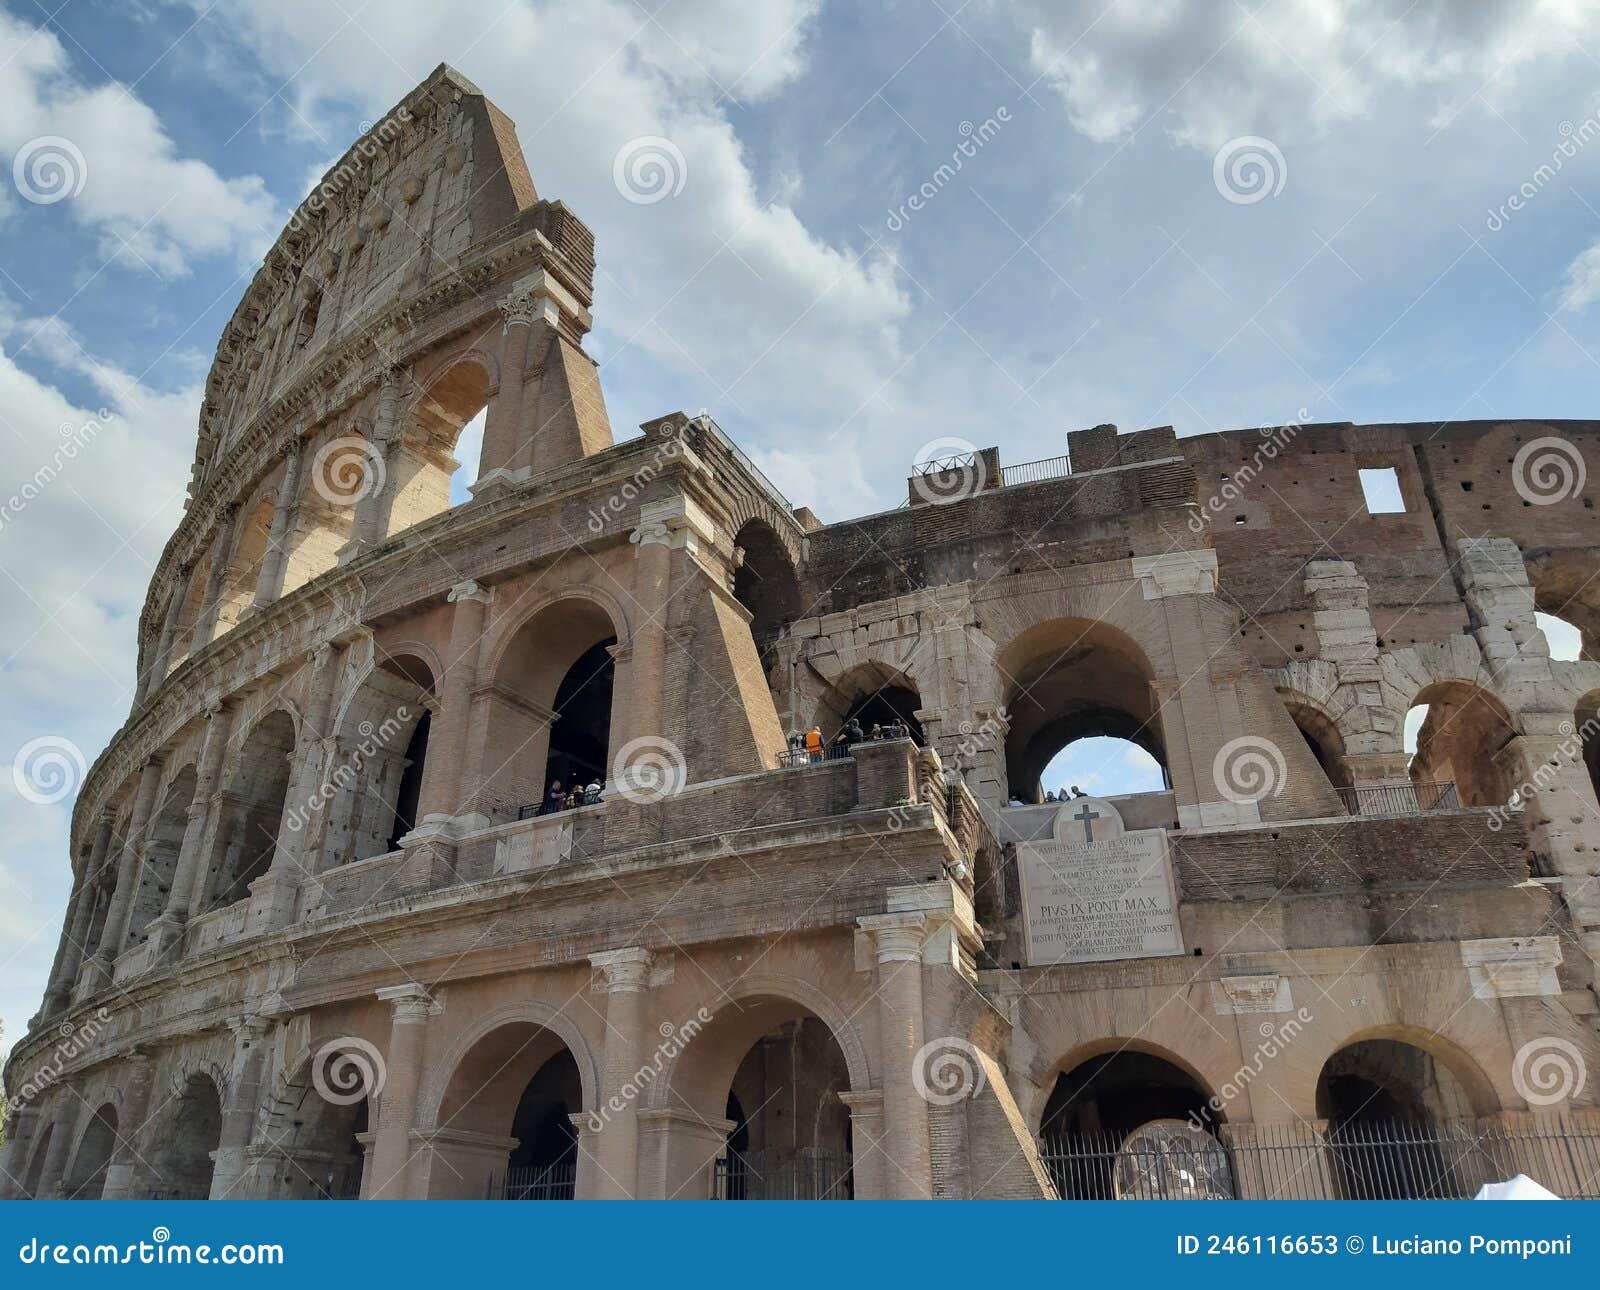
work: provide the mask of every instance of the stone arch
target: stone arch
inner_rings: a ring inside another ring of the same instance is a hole
[[[1329,706],[1311,696],[1280,685],[1276,692],[1320,766],[1333,786],[1349,788],[1350,778],[1345,761],[1346,747],[1338,717]]]
[[[864,1091],[873,1087],[873,1073],[866,1046],[851,1019],[853,1014],[812,983],[786,974],[752,971],[721,993],[721,1004],[705,1027],[664,1065],[663,1076],[652,1085],[643,1102],[650,1109],[666,1109],[674,1104],[679,1088],[701,1081],[694,1077],[694,1061],[686,1071],[685,1064],[707,1029],[732,1008],[770,1003],[780,1005],[771,1011],[773,1018],[786,1011],[811,1013],[826,1025],[844,1056],[851,1091]],[[730,1079],[744,1050],[740,1050],[727,1072]],[[748,1022],[746,1028],[760,1025],[765,1017]]]
[[[174,1077],[173,1095],[150,1139],[152,1150],[148,1153],[152,1199],[208,1199],[213,1175],[213,1155],[220,1145],[226,1083],[219,1082],[214,1063],[186,1063],[189,1073],[180,1080]]]
[[[276,706],[258,716],[238,743],[224,778],[222,813],[210,861],[203,908],[229,905],[248,897],[250,884],[267,872],[275,853],[292,779],[291,761],[297,746],[295,715],[285,706]]]
[[[1079,1043],[1044,1069],[1044,1078],[1037,1080],[1037,1090],[1029,1111],[1029,1125],[1036,1137],[1042,1132],[1046,1113],[1060,1077],[1077,1070],[1095,1059],[1122,1053],[1136,1054],[1162,1062],[1187,1076],[1214,1106],[1218,1103],[1215,1090],[1219,1086],[1185,1055],[1169,1047],[1138,1037],[1111,1035]]]
[[[764,668],[771,668],[774,643],[790,623],[802,615],[803,609],[797,564],[779,534],[765,517],[756,516],[744,521],[734,534],[734,544],[742,554],[733,576],[733,595],[751,616],[750,629]]]
[[[334,1097],[325,1096],[313,1075],[314,1050],[308,1048],[283,1065],[270,1098],[260,1107],[255,1145],[267,1159],[261,1181],[266,1195],[280,1199],[348,1199],[361,1194],[366,1152],[357,1138],[376,1125],[372,1100],[358,1084],[346,1092],[341,1078],[334,1073],[328,1086]]]
[[[263,486],[242,509],[231,549],[227,554],[227,571],[219,588],[216,624],[216,635],[220,636],[235,626],[252,605],[262,565],[267,555],[271,529],[277,504],[276,490]]]
[[[100,1105],[88,1119],[79,1136],[64,1176],[63,1196],[68,1199],[96,1200],[100,1198],[105,1182],[105,1178],[118,1138],[118,1116],[116,1106],[109,1100]]]
[[[424,1083],[418,1102],[420,1126],[432,1128],[441,1127],[439,1120],[448,1086],[466,1057],[478,1043],[502,1028],[521,1025],[550,1032],[573,1056],[579,1070],[585,1107],[593,1107],[598,1097],[599,1075],[595,1053],[582,1029],[558,1008],[537,1000],[522,1000],[501,1007],[477,1019],[473,1026],[458,1036]]]
[[[1506,1108],[1496,1086],[1477,1059],[1461,1044],[1441,1032],[1413,1024],[1387,1023],[1362,1028],[1337,1037],[1324,1037],[1307,1032],[1295,1041],[1307,1046],[1307,1059],[1290,1067],[1289,1098],[1294,1114],[1306,1119],[1318,1118],[1318,1085],[1330,1059],[1343,1050],[1370,1041],[1392,1041],[1422,1051],[1444,1068],[1460,1087],[1475,1116],[1490,1115]]]
[[[449,357],[401,401],[398,438],[388,453],[388,515],[382,536],[389,537],[449,508],[451,479],[459,465],[453,454],[464,427],[488,405],[498,387],[498,363],[484,350],[471,348]]]
[[[873,724],[881,724],[894,719],[903,720],[919,742],[924,737],[921,722],[916,714],[922,707],[921,690],[915,679],[905,671],[885,661],[869,658],[836,675],[815,699],[809,722],[819,728],[825,741],[832,740],[850,717],[856,717],[869,733]]]
[[[631,622],[620,600],[605,589],[588,583],[577,583],[552,590],[531,604],[522,606],[493,625],[488,634],[483,654],[486,661],[483,671],[492,677],[501,671],[506,654],[516,637],[536,618],[551,608],[566,600],[588,600],[598,607],[611,619],[612,631],[622,648],[630,647],[632,639]]]
[[[381,450],[372,442],[370,432],[351,420],[342,419],[326,425],[304,439],[292,522],[284,538],[283,594],[287,594],[335,567],[351,538],[361,498],[374,478],[372,462]]]
[[[166,909],[195,794],[197,773],[194,763],[190,762],[180,767],[158,794],[156,807],[146,833],[128,922],[127,949],[148,940],[151,925]]]
[[[758,522],[765,526],[782,546],[792,566],[798,571],[804,563],[803,539],[797,533],[793,517],[782,512],[763,496],[740,490],[731,498],[728,510],[729,528],[736,534],[753,522]]]
[[[1506,806],[1516,782],[1499,760],[1503,747],[1517,732],[1516,721],[1492,689],[1473,680],[1436,680],[1418,689],[1409,707],[1426,706],[1427,713],[1418,736],[1417,749],[1410,766],[1411,780],[1422,790],[1422,786],[1453,784],[1458,802],[1467,807]]]
[[[1535,611],[1562,619],[1578,629],[1582,641],[1581,660],[1600,661],[1600,560],[1599,547],[1582,550],[1563,550],[1547,549],[1525,555],[1525,565],[1533,592]]]

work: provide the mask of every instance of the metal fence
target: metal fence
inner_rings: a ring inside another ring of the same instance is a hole
[[[1563,1120],[1541,1128],[1517,1130],[1466,1120],[1434,1123],[1352,1122],[1323,1135],[1313,1125],[1243,1125],[1201,1144],[1131,1138],[1092,1133],[1048,1136],[1040,1144],[1041,1160],[1061,1199],[1469,1199],[1487,1182],[1504,1181],[1521,1172],[1566,1199],[1600,1199],[1600,1131],[1578,1128]]]
[[[1009,486],[1065,477],[1071,474],[1070,456],[1065,455],[1003,467],[1001,472],[1003,485]]]
[[[763,1151],[737,1152],[730,1149],[725,1157],[716,1161],[713,1200],[845,1200],[853,1198],[852,1160],[848,1154],[820,1153],[797,1154]]]
[[[575,1198],[576,1182],[576,1160],[545,1165],[511,1166],[503,1174],[491,1178],[487,1198],[502,1200],[571,1200]]]
[[[1444,810],[1460,809],[1461,803],[1454,782],[1375,785],[1336,789],[1350,815],[1402,815]]]

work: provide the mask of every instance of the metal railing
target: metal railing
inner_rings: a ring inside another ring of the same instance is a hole
[[[1459,809],[1461,805],[1455,783],[1446,781],[1427,783],[1400,783],[1336,788],[1342,803],[1351,815],[1402,815]]]
[[[1486,1183],[1524,1174],[1565,1199],[1600,1199],[1600,1131],[1576,1127],[1564,1119],[1545,1127],[1513,1129],[1472,1120],[1421,1122],[1350,1122],[1322,1136],[1312,1125],[1242,1125],[1203,1145],[1092,1133],[1048,1136],[1039,1143],[1041,1160],[1061,1199],[1470,1199]]]
[[[1056,457],[1002,467],[1001,480],[1004,487],[1066,477],[1071,474],[1070,456],[1064,454]]]
[[[923,746],[915,733],[908,730],[905,734],[891,736],[881,735],[876,738],[870,737],[845,744],[835,739],[825,744],[821,753],[814,755],[802,747],[789,746],[777,754],[778,767],[799,767],[829,761],[848,759],[851,755],[851,749],[859,744],[886,742],[892,739],[908,739],[918,746]]]
[[[571,1160],[547,1165],[511,1166],[503,1175],[492,1177],[489,1184],[488,1198],[502,1200],[571,1200],[575,1198],[576,1182],[576,1160]]]
[[[730,1148],[726,1156],[716,1162],[713,1200],[845,1200],[853,1198],[852,1158],[844,1153],[814,1153],[798,1154],[773,1151],[736,1152]]]

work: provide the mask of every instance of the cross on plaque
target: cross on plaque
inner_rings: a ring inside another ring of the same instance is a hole
[[[1101,817],[1100,813],[1092,811],[1086,802],[1080,811],[1071,818],[1083,822],[1086,845],[1093,843],[1092,826],[1092,821]]]

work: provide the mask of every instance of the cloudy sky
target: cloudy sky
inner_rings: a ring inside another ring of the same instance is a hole
[[[443,60],[454,64],[514,118],[540,194],[565,200],[596,231],[600,267],[592,342],[618,433],[669,409],[709,410],[792,496],[831,520],[895,505],[918,449],[941,437],[996,445],[1011,463],[1060,454],[1070,427],[1175,425],[1181,435],[1288,421],[1594,416],[1600,301],[1600,1],[1280,0],[1088,0],[1080,5],[907,0],[872,7],[791,0],[591,0],[581,5],[513,0],[265,0],[236,4],[4,1],[0,14],[0,641],[0,752],[7,759],[39,737],[70,741],[91,761],[129,709],[136,619],[153,562],[180,514],[205,368],[222,325],[289,211],[362,129]],[[62,916],[69,802],[31,803],[0,775],[0,1014],[9,1044],[37,1005]],[[615,176],[642,138],[667,162],[666,195],[646,203]]]

